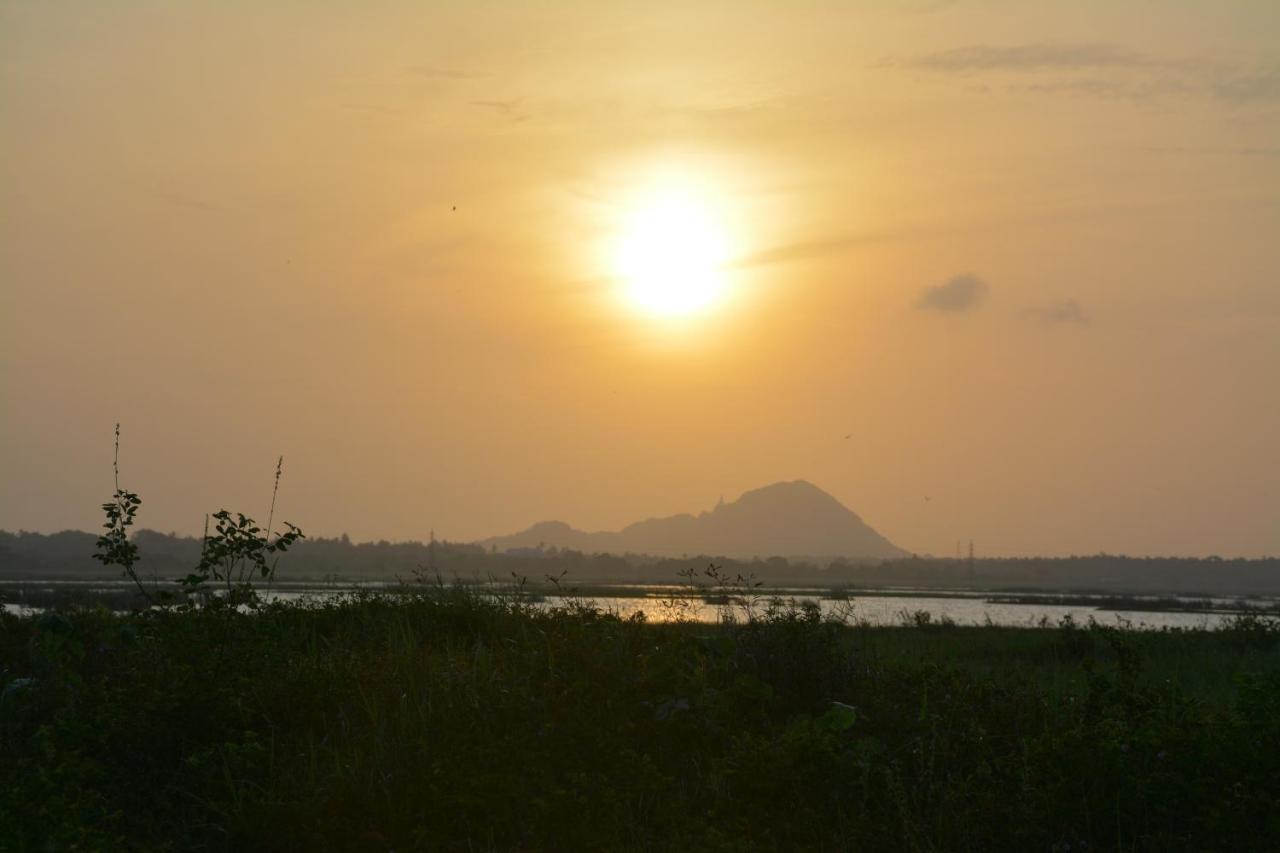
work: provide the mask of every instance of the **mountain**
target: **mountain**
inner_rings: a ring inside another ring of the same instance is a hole
[[[477,544],[502,552],[513,549],[550,548],[571,549],[587,553],[644,554],[659,556],[704,555],[740,558],[780,556],[787,557],[834,557],[892,559],[908,554],[887,540],[829,494],[804,480],[772,484],[743,494],[740,498],[697,515],[683,514],[637,522],[615,532],[584,532],[558,521],[545,521],[512,535],[492,538]]]

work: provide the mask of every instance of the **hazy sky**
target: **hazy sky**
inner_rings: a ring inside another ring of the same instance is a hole
[[[803,478],[825,488],[901,547],[946,555],[972,536],[980,554],[1280,554],[1280,2],[991,2],[776,3],[76,2],[0,0],[0,529],[94,529],[111,487],[111,427],[123,422],[122,484],[142,494],[141,526],[198,533],[205,513],[223,507],[265,516],[276,454],[286,455],[278,513],[315,536],[476,539],[554,517],[591,530],[710,505],[774,480]],[[693,317],[653,317],[632,305],[612,254],[645,195],[674,186],[694,193],[724,239],[723,297]]]

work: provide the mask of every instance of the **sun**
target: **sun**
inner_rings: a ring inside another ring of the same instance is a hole
[[[724,230],[710,203],[688,188],[667,188],[649,193],[632,206],[624,222],[615,250],[616,271],[625,285],[628,298],[635,308],[654,316],[675,317],[703,312],[720,300],[724,293],[728,243]]]

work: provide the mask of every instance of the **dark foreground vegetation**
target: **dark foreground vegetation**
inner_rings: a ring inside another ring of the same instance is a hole
[[[1260,616],[1241,617],[1219,631],[1134,632],[1068,623],[1048,630],[939,626],[879,628],[823,621],[815,609],[775,607],[748,621],[713,626],[617,618],[585,604],[550,611],[457,588],[435,587],[309,606],[267,606],[250,613],[218,606],[119,615],[99,607],[0,620],[0,847],[7,850],[812,849],[847,850],[1274,850],[1280,842],[1280,626]]]

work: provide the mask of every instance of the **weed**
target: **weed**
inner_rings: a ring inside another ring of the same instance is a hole
[[[256,608],[167,608],[134,615],[75,609],[34,618],[0,617],[0,824],[15,849],[890,849],[1265,849],[1280,827],[1280,657],[1243,639],[1259,628],[1161,633],[1070,623],[1046,629],[848,626],[823,617],[817,607],[769,600],[750,618],[705,625],[645,623],[586,608],[532,606],[510,591],[437,580],[382,593],[358,592],[325,602]]]

